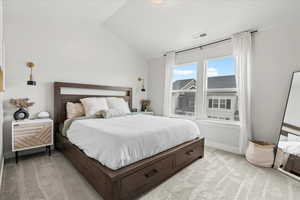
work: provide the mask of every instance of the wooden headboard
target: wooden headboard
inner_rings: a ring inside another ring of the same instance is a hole
[[[58,132],[59,124],[64,122],[66,119],[66,103],[69,102],[77,103],[80,102],[80,99],[90,97],[118,97],[122,98],[126,101],[127,101],[131,110],[132,106],[132,88],[124,87],[107,86],[99,85],[84,84],[78,83],[77,83],[55,82],[54,83],[54,126],[55,134],[59,133]],[[120,96],[121,95],[111,95],[107,94],[103,95],[95,94],[96,95],[90,94],[72,94],[66,94],[62,93],[62,89],[65,89],[63,88],[82,89],[88,89],[93,91],[96,90],[107,91],[124,92],[124,95]]]

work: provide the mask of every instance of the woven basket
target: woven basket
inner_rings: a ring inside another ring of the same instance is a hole
[[[246,153],[246,159],[251,163],[254,165],[261,167],[272,167],[274,159],[274,145],[270,143],[257,141],[249,141],[248,147]]]

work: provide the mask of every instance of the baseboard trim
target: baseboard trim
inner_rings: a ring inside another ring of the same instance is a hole
[[[231,146],[216,142],[212,141],[206,139],[205,141],[205,145],[206,145],[213,148],[229,152],[236,154],[240,154],[239,147],[237,147]]]
[[[1,191],[3,179],[4,165],[4,158],[2,158],[0,166],[0,191]]]

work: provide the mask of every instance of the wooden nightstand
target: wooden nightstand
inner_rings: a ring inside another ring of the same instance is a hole
[[[141,112],[131,112],[132,115],[142,114],[149,115],[154,115],[154,112],[145,112],[139,111]]]
[[[51,145],[53,145],[53,123],[52,119],[35,119],[35,120],[13,121],[12,124],[12,151],[15,152],[16,159],[16,163],[18,163],[18,151],[26,150],[41,147],[46,147],[49,153],[49,156],[51,156]]]

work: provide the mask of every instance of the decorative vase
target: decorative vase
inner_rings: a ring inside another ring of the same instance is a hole
[[[23,108],[19,108],[14,114],[14,119],[17,120],[23,120],[29,118],[29,114],[27,110]]]

